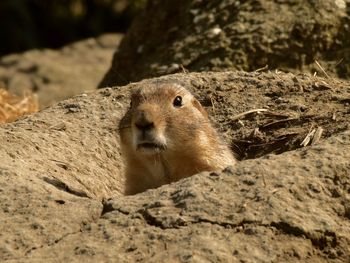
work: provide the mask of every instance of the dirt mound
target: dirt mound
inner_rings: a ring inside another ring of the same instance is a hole
[[[350,260],[350,209],[349,205],[350,195],[350,152],[349,113],[350,86],[348,82],[302,75],[266,73],[225,72],[212,73],[180,74],[162,77],[162,81],[175,79],[181,82],[199,97],[229,141],[243,149],[242,158],[263,157],[241,161],[236,167],[228,168],[222,172],[204,173],[134,196],[123,197],[122,163],[116,129],[119,120],[127,108],[130,86],[156,80],[148,80],[123,87],[104,89],[61,102],[34,115],[0,127],[0,157],[2,161],[0,165],[0,258],[4,260],[39,262],[67,261],[72,262],[90,261],[117,262],[149,261],[154,262],[201,262],[226,261],[269,262],[273,261],[346,262]],[[280,136],[288,138],[278,144],[274,144]],[[268,148],[268,141],[277,146]],[[255,142],[262,137],[261,146]],[[305,138],[311,138],[306,144]],[[282,153],[275,155],[268,152]]]
[[[10,92],[21,96],[27,91],[34,92],[38,95],[40,107],[42,108],[75,95],[95,89],[101,79],[109,66],[113,52],[121,39],[123,35],[112,34],[108,34],[96,38],[92,38],[69,45],[59,50],[49,50],[51,49],[29,51],[22,54],[16,54],[5,56],[0,59],[0,81]]]
[[[249,71],[265,68],[296,72],[308,72],[345,78],[350,78],[350,54],[349,50],[350,18],[350,2],[346,0],[282,0],[259,0],[247,1],[225,0],[201,1],[192,0],[188,1],[167,1],[151,0],[143,14],[137,18],[114,56],[113,64],[99,87],[124,84],[150,77],[179,72],[185,69],[191,71],[206,71],[211,70],[218,71],[234,69]]]

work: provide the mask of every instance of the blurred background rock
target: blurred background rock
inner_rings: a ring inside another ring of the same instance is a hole
[[[90,37],[94,37],[107,32],[125,32],[129,26],[134,16],[144,7],[146,0],[0,0],[0,33],[1,37],[0,56],[11,53],[21,52],[29,49],[45,47],[46,48],[58,48],[68,43]]]
[[[125,84],[147,78],[186,71],[193,72],[238,70],[251,71],[278,70],[288,72],[314,74],[328,78],[336,77],[350,80],[350,0],[227,0],[149,0],[142,14],[137,15],[115,54],[112,66],[100,84],[100,87]]]
[[[1,38],[0,51],[0,86],[14,96],[24,98],[34,93],[41,109],[57,102],[78,94],[85,93],[95,89],[110,66],[113,53],[117,50],[120,42],[133,19],[146,4],[146,0],[0,0],[0,34]]]

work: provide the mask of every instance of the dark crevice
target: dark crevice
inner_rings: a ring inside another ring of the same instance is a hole
[[[311,233],[306,232],[299,228],[294,226],[292,226],[285,222],[273,222],[269,225],[281,231],[286,234],[292,235],[298,237],[302,237],[302,236],[308,239],[310,239],[314,247],[316,247],[321,250],[324,250],[325,248],[330,246],[333,247],[337,246],[337,241],[336,234],[333,232],[327,231],[323,233],[320,233],[320,235],[315,236]]]
[[[252,225],[265,227],[270,228],[274,228],[282,232],[287,235],[291,235],[299,238],[303,237],[310,240],[312,242],[313,246],[320,250],[323,250],[328,247],[337,247],[337,238],[334,232],[327,231],[319,235],[315,236],[311,233],[306,232],[300,228],[289,224],[285,222],[273,222],[270,224],[263,224],[257,221],[243,221],[237,224],[235,224],[228,222],[220,222],[211,220],[204,218],[199,218],[193,221],[176,220],[173,224],[169,224],[165,225],[161,220],[153,216],[146,210],[139,210],[140,213],[148,225],[163,229],[177,229],[183,227],[189,226],[195,224],[207,223],[225,228],[232,228],[243,227],[247,225]]]
[[[219,222],[210,220],[208,219],[200,218],[196,221],[191,223],[197,224],[195,223],[209,223],[213,225],[215,225],[226,228],[234,228],[238,227],[243,226],[246,224],[257,224],[257,222],[248,222],[244,221],[238,224],[234,224],[227,222]]]
[[[329,246],[333,248],[337,246],[338,244],[337,238],[335,233],[333,232],[327,231],[320,237],[314,237],[310,238],[314,246],[319,248],[323,251],[326,247],[330,247]]]
[[[143,209],[138,211],[142,216],[146,223],[150,226],[152,226],[163,229],[167,229],[178,228],[182,226],[185,226],[185,224],[174,224],[174,225],[169,227],[164,225],[163,222],[152,216],[148,211]],[[177,223],[179,223],[178,221]]]
[[[45,177],[44,176],[43,180],[48,183],[52,185],[58,189],[65,192],[79,197],[90,198],[85,192],[76,190],[73,189],[63,182],[57,179]]]
[[[81,232],[80,229],[79,231],[71,232],[72,233],[67,233],[62,236],[59,238],[54,240],[54,241],[47,244],[42,245],[38,247],[33,247],[29,249],[29,250],[25,252],[25,256],[28,256],[32,251],[44,248],[45,247],[50,247],[57,244],[65,238],[71,235],[77,234]]]
[[[289,225],[288,223],[284,222],[272,222],[270,225],[270,226],[282,231],[283,232],[286,234],[292,235],[298,237],[302,236],[306,236],[306,233],[301,229],[297,227]]]
[[[103,208],[101,213],[101,217],[105,214],[109,212],[115,211],[115,209],[114,209],[112,204],[111,203],[107,203],[103,201],[102,202]]]
[[[143,209],[138,211],[142,216],[145,221],[148,225],[163,229],[177,229],[181,227],[184,227],[189,225],[194,224],[208,223],[213,225],[217,225],[221,227],[228,228],[234,228],[246,225],[247,224],[254,224],[259,225],[260,223],[259,222],[251,221],[243,221],[238,224],[234,224],[229,222],[222,222],[214,221],[204,218],[198,218],[192,221],[187,221],[183,220],[180,218],[174,222],[170,225],[166,225],[159,219],[151,215],[148,211]]]
[[[102,203],[103,209],[102,209],[100,217],[101,217],[107,213],[116,211],[117,212],[118,212],[124,215],[129,215],[129,212],[124,211],[121,209],[120,209],[113,207],[113,204],[108,202],[109,201],[103,200]]]

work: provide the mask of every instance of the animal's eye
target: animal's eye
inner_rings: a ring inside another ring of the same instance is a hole
[[[182,97],[181,96],[177,96],[174,100],[173,103],[174,107],[181,107],[182,105]]]

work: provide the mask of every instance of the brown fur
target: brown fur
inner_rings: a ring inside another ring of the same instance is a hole
[[[222,169],[237,162],[232,153],[211,125],[206,111],[190,92],[178,84],[170,83],[147,84],[140,88],[136,88],[132,91],[131,100],[131,106],[119,124],[122,152],[126,161],[126,169],[125,173],[126,179],[126,194],[136,194],[150,188],[155,188],[167,183],[173,182],[200,172]],[[174,106],[174,101],[177,96],[182,96],[182,106]]]

